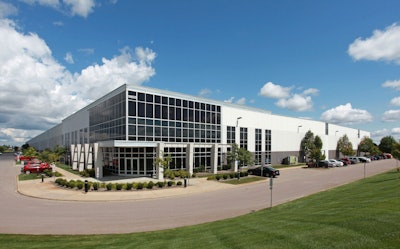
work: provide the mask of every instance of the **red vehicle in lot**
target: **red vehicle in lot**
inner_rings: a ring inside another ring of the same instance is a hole
[[[52,167],[46,162],[41,162],[37,160],[30,160],[32,161],[28,161],[21,169],[21,172],[26,174],[35,173],[41,173],[45,171],[46,170],[52,170]]]

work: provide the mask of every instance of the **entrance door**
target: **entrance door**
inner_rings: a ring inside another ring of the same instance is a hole
[[[134,158],[125,158],[125,174],[128,175],[137,175],[138,173],[138,159]]]

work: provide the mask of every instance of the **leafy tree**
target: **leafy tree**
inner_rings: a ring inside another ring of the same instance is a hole
[[[345,156],[347,156],[354,155],[355,153],[353,149],[353,145],[352,144],[349,140],[348,136],[346,134],[339,138],[339,139],[337,143],[337,150]]]
[[[166,157],[164,153],[163,153],[162,157],[158,157],[155,159],[153,164],[156,166],[159,166],[165,169],[169,169],[169,164],[172,162],[172,158],[170,154],[169,153]]]
[[[29,148],[23,150],[23,154],[26,156],[37,156],[35,157],[39,156],[39,153],[34,149],[36,148],[31,147],[27,147]]]
[[[308,160],[306,161],[313,162],[317,162],[320,160],[326,159],[325,158],[324,154],[323,156],[321,150],[323,146],[323,144],[322,140],[318,135],[316,136],[309,130],[305,135],[305,136],[302,140],[300,145],[301,149]]]
[[[376,146],[374,144],[372,139],[368,137],[365,136],[360,142],[358,146],[358,151],[370,154],[375,154],[376,150]]]
[[[397,143],[395,139],[391,136],[386,136],[381,139],[379,146],[380,151],[384,153],[391,153],[395,144]]]
[[[238,161],[239,165],[248,165],[253,163],[253,156],[251,152],[244,148],[238,148],[240,147],[236,144],[232,144],[231,152],[230,150],[227,154],[227,158],[229,163],[234,163],[232,162]]]
[[[22,151],[23,151],[29,148],[30,147],[29,144],[26,143],[21,146]]]
[[[396,143],[393,147],[392,154],[392,156],[398,160],[400,160],[400,143]]]

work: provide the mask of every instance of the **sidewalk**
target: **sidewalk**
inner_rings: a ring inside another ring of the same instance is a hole
[[[166,187],[162,189],[157,189],[149,190],[145,189],[137,190],[104,191],[106,190],[97,191],[89,190],[86,194],[84,190],[68,189],[58,186],[54,182],[56,178],[52,177],[53,178],[44,178],[43,183],[41,179],[37,180],[32,180],[18,181],[17,190],[20,194],[31,197],[51,200],[74,201],[122,201],[137,200],[166,198],[193,194],[237,187],[236,185],[219,183],[215,181],[209,181],[205,178],[192,178],[188,179],[187,187],[182,186]],[[92,178],[84,178],[59,168],[56,169],[64,176],[60,177],[69,180],[86,180],[94,182],[100,180]],[[105,182],[122,182],[122,183],[138,181],[150,181],[155,179],[133,178],[117,180]]]

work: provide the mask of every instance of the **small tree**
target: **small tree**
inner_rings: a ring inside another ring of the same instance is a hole
[[[309,130],[305,135],[301,142],[301,149],[308,160],[308,162],[316,163],[321,160],[325,159],[325,156],[321,154],[323,153],[321,152],[323,145],[323,143],[321,139],[318,135],[316,136]]]
[[[346,134],[339,138],[339,139],[337,143],[337,150],[345,156],[355,155],[353,154],[356,152],[354,152],[352,143],[349,140],[348,136]]]
[[[169,153],[166,157],[164,153],[163,152],[162,157],[158,157],[154,160],[153,165],[157,167],[157,171],[160,172],[160,168],[164,169],[162,170],[164,171],[165,169],[169,169],[169,165],[171,161],[172,163],[172,158],[170,154]],[[159,177],[161,177],[163,174],[160,173]]]
[[[253,163],[253,156],[251,152],[244,148],[238,148],[240,147],[236,144],[232,144],[232,150],[227,153],[227,157],[228,163],[232,163],[236,161],[238,161],[240,168],[240,165],[248,165]]]
[[[392,150],[395,144],[397,143],[395,139],[391,136],[386,136],[381,139],[379,146],[380,151],[384,153],[392,153]]]

